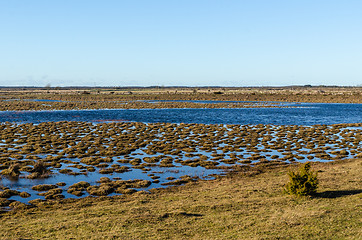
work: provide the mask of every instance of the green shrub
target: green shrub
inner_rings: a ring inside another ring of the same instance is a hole
[[[318,182],[317,173],[312,171],[310,171],[310,166],[311,168],[310,162],[306,162],[299,170],[299,172],[290,171],[288,174],[289,176],[289,180],[290,180],[285,187],[285,192],[289,194],[300,196],[312,195],[315,194],[318,186]]]

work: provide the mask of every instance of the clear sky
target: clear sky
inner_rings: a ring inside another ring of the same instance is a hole
[[[262,86],[303,85],[346,85],[353,86],[362,84],[362,0],[356,0],[163,0],[33,0],[29,1],[15,0],[0,0],[0,86],[7,86],[130,86],[173,86],[177,85],[190,86]]]

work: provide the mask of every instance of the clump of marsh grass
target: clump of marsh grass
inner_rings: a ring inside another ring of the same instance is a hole
[[[86,191],[91,195],[98,196],[105,196],[113,192],[114,192],[114,188],[112,186],[103,183],[99,186],[91,186],[87,187]]]
[[[49,169],[48,171],[47,166],[43,161],[38,161],[34,164],[33,169],[32,171],[35,172],[39,173],[41,175],[48,173],[49,173]]]
[[[318,186],[319,181],[318,180],[317,173],[310,170],[311,166],[309,161],[300,168],[298,172],[291,171],[288,173],[290,181],[286,184],[285,189],[284,189],[286,193],[293,195],[300,196],[314,195],[316,193]]]
[[[10,198],[12,196],[19,195],[20,192],[15,190],[5,189],[4,191],[0,191],[0,198]]]
[[[10,165],[8,169],[5,169],[1,171],[2,176],[3,175],[6,175],[10,177],[16,178],[19,177],[20,173],[20,165],[18,164],[12,164],[14,165]]]
[[[57,186],[56,185],[48,184],[39,184],[41,185],[36,185],[32,187],[32,190],[39,191],[47,191],[51,189],[57,188]]]
[[[89,183],[85,181],[81,181],[81,182],[76,183],[70,186],[68,190],[66,191],[69,193],[77,196],[81,196],[84,195],[83,191],[85,191],[87,187],[91,186],[90,185]]]

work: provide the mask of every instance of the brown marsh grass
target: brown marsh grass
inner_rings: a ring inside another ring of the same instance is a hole
[[[102,175],[97,178],[108,177],[122,177],[122,173],[140,169],[145,176],[156,167],[170,170],[179,168],[174,166],[202,167],[206,170],[215,169],[224,170],[237,168],[241,165],[281,165],[309,159],[331,161],[338,159],[354,158],[360,154],[362,137],[360,127],[362,123],[349,124],[302,126],[242,125],[203,124],[139,123],[125,122],[94,124],[85,122],[48,122],[37,124],[20,124],[4,123],[0,125],[0,137],[3,141],[0,157],[0,177],[5,178],[27,178],[32,179],[52,176],[69,175],[75,182],[68,182],[69,186],[79,181],[79,178],[92,172]],[[118,187],[106,185],[101,186],[94,182],[98,179],[91,179],[93,186],[87,186],[88,191],[62,187],[63,191],[78,196],[88,194],[97,196],[123,192]],[[151,178],[153,183],[162,183],[159,185],[169,185],[182,184],[189,182],[184,179],[167,180],[164,174],[160,179],[156,176]],[[0,193],[3,198],[8,198],[12,196],[7,190],[6,186],[0,186]],[[29,181],[29,190],[36,181]],[[41,194],[32,192],[32,198]],[[24,188],[12,190],[28,191]],[[4,201],[3,206],[12,202]],[[46,179],[41,183],[48,183]],[[56,194],[49,194],[48,198]]]
[[[39,88],[29,89],[0,89],[2,99],[0,106],[0,110],[40,110],[63,109],[77,109],[132,108],[232,108],[282,107],[272,105],[265,103],[229,103],[207,104],[180,102],[172,102],[172,100],[208,100],[231,101],[257,101],[296,102],[313,102],[336,103],[362,103],[362,87],[279,87],[259,88],[255,88],[137,88],[131,89],[90,89],[86,90],[66,89],[62,90],[56,89],[43,89]],[[140,102],[137,100],[171,100],[171,102],[155,103]],[[29,101],[29,99],[38,99],[57,100],[61,102],[45,102]]]

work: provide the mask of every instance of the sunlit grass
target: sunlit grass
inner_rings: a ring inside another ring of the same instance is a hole
[[[151,194],[143,193],[117,197],[89,198],[78,200],[64,200],[53,204],[47,203],[28,210],[17,210],[3,214],[1,221],[0,237],[5,238],[40,238],[44,239],[65,238],[73,238],[108,239],[112,238],[131,239],[291,239],[361,239],[361,200],[362,196],[361,181],[361,159],[340,161],[333,163],[313,163],[311,169],[319,171],[320,187],[316,197],[303,197],[297,198],[284,194],[282,189],[288,178],[287,172],[292,168],[296,170],[297,166],[279,167],[272,169],[256,169],[251,172],[239,173],[212,181],[201,181],[167,189],[153,190]]]
[[[243,88],[211,88],[158,88],[108,89],[104,88],[92,89],[69,89],[63,88],[44,89],[40,88],[28,89],[17,88],[11,89],[2,89],[3,97],[4,101],[1,101],[0,110],[41,110],[64,109],[112,109],[123,108],[127,109],[156,108],[241,108],[274,107],[284,107],[267,104],[264,101],[283,102],[312,102],[335,103],[362,103],[362,87],[356,87],[265,87]],[[230,101],[259,101],[264,103],[218,103],[214,104],[206,103],[182,102],[162,102],[154,103],[141,102],[137,100],[207,100]],[[52,100],[54,101],[28,101],[32,99]]]

